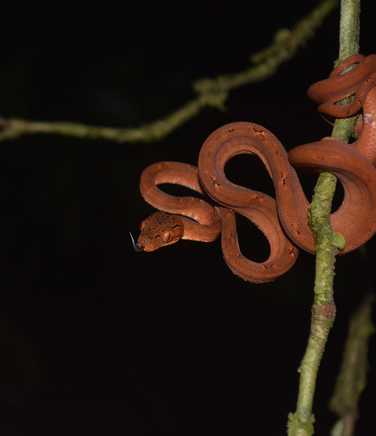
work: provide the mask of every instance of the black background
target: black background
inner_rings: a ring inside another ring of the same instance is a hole
[[[160,142],[145,144],[116,144],[101,140],[89,141],[53,136],[33,136],[2,143],[0,254],[1,299],[0,306],[1,369],[0,406],[5,415],[0,426],[3,435],[44,434],[59,435],[100,433],[107,434],[213,434],[218,433],[284,435],[288,412],[295,410],[299,366],[309,329],[315,258],[302,252],[294,268],[274,283],[261,285],[247,284],[232,274],[223,262],[219,242],[202,244],[185,241],[152,254],[134,254],[127,231],[137,233],[138,223],[153,211],[141,198],[137,185],[142,168],[158,160],[176,160],[195,164],[202,141],[216,128],[230,121],[250,120],[268,127],[279,137],[287,149],[329,134],[330,129],[304,94],[309,85],[329,73],[338,51],[338,13],[334,13],[294,59],[283,65],[271,79],[232,91],[225,113],[208,108]],[[193,80],[246,69],[249,56],[269,44],[277,28],[290,27],[313,7],[314,1],[299,2],[287,8],[287,2],[262,2],[246,6],[241,2],[209,2],[154,5],[146,3],[121,11],[105,5],[99,10],[49,10],[47,16],[25,13],[3,41],[0,74],[1,115],[39,120],[63,120],[110,126],[136,126],[168,114],[193,96],[191,86]],[[368,289],[374,290],[373,264],[375,241],[368,243],[368,261],[357,252],[338,258],[335,291],[338,314],[319,375],[315,406],[317,434],[328,434],[334,418],[327,406],[338,369],[349,316]],[[258,160],[243,155],[230,162],[227,175],[237,183],[273,194],[272,184]],[[239,219],[240,244],[245,255],[261,260],[267,256],[267,243],[253,226]],[[358,434],[370,434],[376,383],[374,370],[362,398]],[[367,55],[374,50],[374,25],[369,2],[363,2],[361,51]],[[375,341],[371,341],[370,366],[375,366]],[[315,179],[309,178],[304,185],[309,196]]]

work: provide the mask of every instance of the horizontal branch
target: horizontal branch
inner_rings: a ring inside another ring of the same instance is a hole
[[[205,107],[214,107],[223,110],[227,98],[230,91],[244,85],[260,81],[272,76],[280,65],[293,57],[299,48],[303,46],[319,27],[323,21],[336,6],[338,2],[337,0],[324,0],[290,30],[286,29],[277,30],[273,43],[267,48],[251,56],[251,66],[243,71],[234,74],[222,75],[212,79],[201,79],[192,84],[197,96],[172,113],[163,118],[135,128],[121,128],[94,126],[69,122],[59,122],[33,121],[21,119],[0,119],[0,141],[14,139],[24,135],[41,134],[51,134],[90,139],[100,139],[123,143],[148,142],[162,139],[187,121],[195,116]]]

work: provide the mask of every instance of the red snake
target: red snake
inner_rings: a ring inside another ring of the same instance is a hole
[[[304,250],[313,253],[315,249],[314,237],[308,224],[309,203],[303,191],[295,170],[304,167],[320,171],[328,171],[336,175],[344,187],[344,199],[338,210],[331,215],[331,223],[334,230],[344,236],[346,245],[341,254],[354,250],[371,238],[376,231],[376,169],[376,68],[376,54],[365,57],[357,55],[347,59],[330,74],[329,78],[316,83],[309,88],[308,95],[319,104],[319,111],[335,117],[348,117],[363,109],[362,126],[357,140],[351,146],[329,136],[316,142],[298,146],[287,153],[281,143],[269,130],[255,123],[239,122],[228,124],[214,131],[203,144],[199,154],[198,167],[178,162],[161,162],[153,164],[146,168],[141,175],[140,188],[143,198],[159,211],[150,216],[141,223],[141,232],[136,245],[142,251],[152,251],[183,239],[209,242],[215,240],[221,232],[222,251],[225,261],[233,273],[250,282],[258,283],[271,281],[288,271],[296,261],[299,247]],[[263,193],[234,184],[227,179],[224,171],[225,163],[238,154],[256,154],[264,164],[274,184],[275,199]],[[255,262],[243,256],[240,251],[237,236],[235,212],[245,216],[261,230],[269,242],[270,253],[266,262]],[[213,207],[201,198],[172,196],[160,190],[158,186],[165,183],[182,185],[202,194],[207,193],[219,206]],[[337,102],[353,95],[351,103],[341,104]]]

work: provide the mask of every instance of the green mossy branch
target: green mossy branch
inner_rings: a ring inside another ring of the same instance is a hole
[[[333,292],[335,257],[339,249],[343,248],[345,242],[343,238],[332,230],[330,220],[331,209],[337,181],[335,176],[324,171],[319,177],[315,187],[309,214],[310,226],[314,234],[316,243],[316,265],[314,289],[314,300],[312,313],[310,333],[306,350],[299,370],[300,374],[299,389],[296,412],[289,415],[288,430],[288,436],[311,436],[314,432],[312,408],[318,372],[320,364],[331,328],[335,318],[335,306]],[[341,0],[340,33],[339,63],[349,56],[358,52],[359,42],[359,28],[360,0]],[[354,119],[336,120],[331,136],[347,142],[352,132],[354,125]]]
[[[330,403],[331,410],[336,413],[339,419],[334,428],[341,427],[342,430],[341,436],[349,436],[353,435],[355,424],[358,414],[358,405],[360,397],[366,385],[368,366],[368,344],[370,337],[375,331],[371,318],[372,306],[374,299],[372,295],[367,295],[362,303],[352,317],[350,325],[340,372],[336,382],[334,393]]]
[[[221,75],[212,79],[200,79],[193,84],[193,88],[197,96],[166,117],[141,126],[136,128],[120,128],[93,126],[68,122],[54,122],[34,121],[22,119],[0,119],[0,141],[14,139],[24,135],[43,134],[50,134],[89,139],[99,139],[122,143],[150,142],[160,140],[195,116],[205,107],[212,107],[223,110],[230,91],[244,85],[261,81],[273,75],[280,65],[293,57],[297,51],[312,37],[323,21],[338,4],[338,0],[323,0],[305,17],[294,26],[291,30],[283,29],[278,30],[271,46],[255,54],[251,58],[252,65],[243,71],[235,74],[227,75]]]

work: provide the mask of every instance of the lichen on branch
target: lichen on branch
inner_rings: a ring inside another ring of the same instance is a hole
[[[337,179],[332,173],[324,172],[319,175],[310,207],[309,222],[316,241],[316,264],[314,290],[314,300],[312,312],[310,333],[305,353],[299,369],[300,374],[298,398],[295,413],[289,414],[288,427],[288,436],[311,436],[314,432],[314,417],[312,410],[318,372],[329,334],[335,318],[335,307],[333,291],[335,257],[338,251],[346,243],[340,235],[336,234],[331,227],[330,218],[332,203],[336,187]],[[360,0],[342,0],[340,13],[339,54],[338,63],[358,52],[359,42],[359,28]],[[347,143],[354,126],[354,118],[336,120],[331,136]]]
[[[162,139],[196,115],[205,107],[212,107],[223,110],[230,91],[245,85],[261,81],[273,75],[281,64],[292,58],[298,50],[312,37],[323,21],[337,5],[338,0],[322,0],[309,14],[298,22],[291,30],[285,29],[278,30],[271,45],[251,57],[251,65],[243,71],[233,74],[223,75],[210,79],[201,79],[194,82],[193,87],[196,96],[171,113],[164,117],[138,127],[122,128],[95,126],[69,122],[34,121],[23,119],[12,118],[0,120],[0,141],[15,139],[24,135],[45,134],[59,135],[84,139],[106,140],[121,143],[132,143],[157,141]]]

